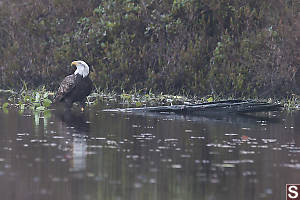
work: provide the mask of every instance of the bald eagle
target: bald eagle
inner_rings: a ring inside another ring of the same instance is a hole
[[[83,61],[72,61],[71,66],[75,65],[77,68],[74,74],[65,77],[63,81],[61,83],[59,87],[55,97],[54,102],[62,102],[68,107],[66,108],[71,108],[74,102],[79,102],[81,106],[82,111],[83,109],[85,104],[86,98],[91,92],[93,88],[93,84],[90,78],[89,77],[89,66]]]

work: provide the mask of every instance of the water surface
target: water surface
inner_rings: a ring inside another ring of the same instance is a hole
[[[215,200],[285,199],[285,183],[300,183],[300,112],[267,114],[269,118],[237,116],[194,117],[171,115],[153,115],[110,112],[103,112],[103,105],[86,110],[83,114],[75,109],[71,112],[53,110],[47,113],[34,113],[27,111],[20,113],[16,110],[0,111],[0,188],[1,200],[54,200],[111,200],[153,200],[157,199],[166,200],[183,199],[187,200],[200,199]]]

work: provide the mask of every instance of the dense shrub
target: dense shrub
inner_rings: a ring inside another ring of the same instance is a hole
[[[299,6],[296,1],[260,0],[245,1],[241,0],[110,0],[95,1],[50,0],[44,1],[31,0],[21,1],[16,0],[0,6],[0,23],[2,31],[0,35],[2,43],[0,49],[1,87],[21,87],[24,81],[32,87],[44,84],[50,89],[54,89],[62,78],[71,71],[68,66],[73,59],[82,59],[88,62],[95,71],[91,74],[95,84],[99,87],[117,91],[138,89],[169,93],[184,93],[202,95],[214,93],[228,96],[285,95],[292,92],[293,82],[293,77],[299,65],[297,58],[297,42],[299,38],[297,15],[299,11]]]

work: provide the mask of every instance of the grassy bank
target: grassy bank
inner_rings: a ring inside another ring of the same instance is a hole
[[[300,32],[299,15],[300,5],[297,1],[261,0],[242,1],[238,0],[203,1],[193,0],[168,0],[164,1],[148,0],[90,0],[86,1],[58,0],[41,1],[35,0],[4,0],[0,5],[0,88],[19,89],[25,84],[32,90],[44,84],[47,90],[55,90],[62,78],[71,72],[69,65],[72,60],[83,59],[95,70],[90,76],[98,88],[119,92],[118,93],[141,90],[147,93],[185,94],[196,96],[217,95],[239,97],[287,97],[296,91],[295,76],[300,62],[299,55],[299,42]]]

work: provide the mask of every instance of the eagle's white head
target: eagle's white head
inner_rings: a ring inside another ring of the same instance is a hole
[[[83,61],[73,61],[71,64],[71,66],[75,65],[77,68],[75,72],[74,73],[74,74],[78,74],[82,76],[84,78],[88,76],[89,72],[89,66]]]

